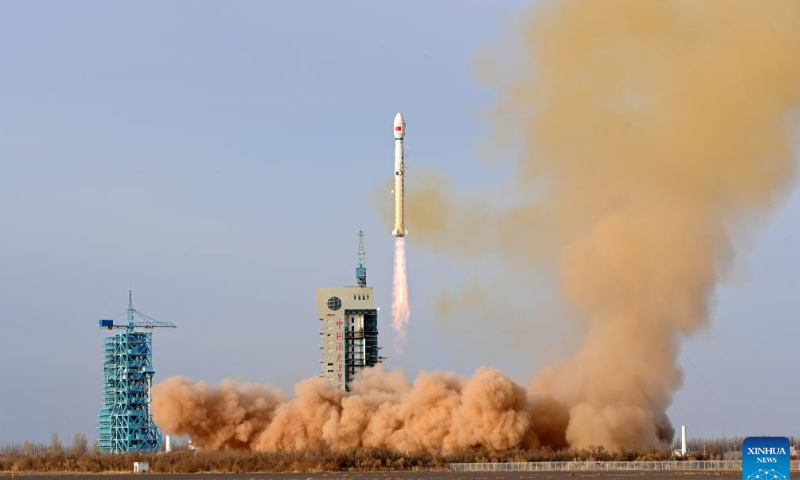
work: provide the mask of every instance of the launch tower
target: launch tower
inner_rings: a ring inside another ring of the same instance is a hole
[[[128,309],[117,317],[127,316],[127,324],[115,324],[113,320],[104,319],[99,321],[100,328],[121,329],[125,331],[105,338],[103,355],[104,393],[103,405],[98,420],[98,440],[100,452],[113,454],[140,451],[159,451],[161,447],[161,433],[153,422],[150,409],[152,378],[155,372],[152,363],[152,332],[140,330],[151,330],[155,328],[175,328],[174,323],[157,321],[135,310],[132,304],[132,294],[129,290],[129,300]]]
[[[322,368],[321,376],[340,389],[349,391],[350,383],[359,371],[365,368],[374,366],[383,360],[379,355],[378,336],[378,312],[374,305],[373,288],[367,286],[364,240],[364,232],[359,230],[358,260],[356,270],[356,286],[336,288],[321,288],[316,290],[316,303],[319,319],[322,323],[321,340],[322,359],[320,361]]]

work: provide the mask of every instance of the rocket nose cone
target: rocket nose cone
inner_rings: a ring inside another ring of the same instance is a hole
[[[394,125],[401,125],[405,123],[402,113],[398,112],[394,120]]]

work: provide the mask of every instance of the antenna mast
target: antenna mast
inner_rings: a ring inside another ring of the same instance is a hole
[[[358,258],[356,271],[356,275],[357,283],[359,287],[366,287],[366,270],[365,257],[364,234],[363,230],[360,229],[358,234],[359,240],[358,253],[357,258]]]

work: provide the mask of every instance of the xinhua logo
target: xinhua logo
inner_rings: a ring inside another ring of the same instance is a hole
[[[784,437],[747,437],[743,443],[742,448],[742,476],[744,480],[790,480],[790,441]]]

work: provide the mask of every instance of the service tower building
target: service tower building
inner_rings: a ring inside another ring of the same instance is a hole
[[[326,379],[339,389],[349,391],[349,385],[359,371],[365,368],[374,366],[381,361],[378,344],[378,312],[374,305],[373,288],[367,286],[365,260],[364,237],[363,231],[359,231],[358,263],[356,270],[356,286],[336,288],[321,288],[316,290],[316,307],[322,327],[320,334],[322,355],[321,363],[322,369],[320,376]]]

